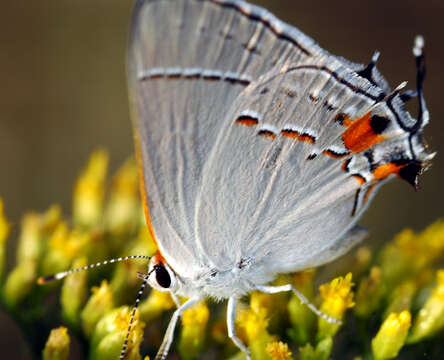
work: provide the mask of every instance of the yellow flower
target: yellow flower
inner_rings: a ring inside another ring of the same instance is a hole
[[[209,316],[209,310],[207,306],[203,300],[192,307],[184,311],[182,318],[182,326],[204,325],[208,322]]]
[[[74,222],[79,225],[85,227],[90,227],[96,224],[98,224],[103,212],[103,205],[105,194],[105,183],[108,164],[108,155],[106,151],[102,150],[96,150],[91,156],[88,165],[77,181],[74,189],[73,204],[73,212]]]
[[[106,209],[105,220],[107,227],[113,235],[120,236],[134,231],[139,223],[139,213],[140,209],[139,192],[139,171],[135,160],[131,158],[121,167],[113,178],[109,203]]]
[[[250,308],[241,311],[238,321],[239,324],[244,330],[248,339],[250,340],[254,339],[258,337],[260,333],[265,331],[268,325],[267,310],[264,308],[258,308],[254,310]]]
[[[279,342],[275,341],[270,343],[269,343],[266,348],[266,352],[270,355],[273,360],[291,360],[292,358],[292,352],[289,350],[288,345],[280,341]]]
[[[70,339],[67,328],[63,327],[59,327],[59,328],[51,330],[50,334],[43,351],[43,360],[64,360],[68,359],[70,343]]]
[[[78,327],[80,318],[79,314],[87,295],[87,271],[79,271],[79,272],[72,274],[64,279],[60,297],[61,301],[63,316],[70,325]],[[79,268],[87,265],[87,257],[82,257],[77,259],[73,263],[73,268]]]
[[[410,229],[406,229],[400,232],[391,243],[384,248],[381,254],[381,265],[386,283],[391,287],[401,280],[405,280],[409,276],[415,275],[440,258],[444,250],[444,220],[439,220],[426,228],[423,232],[416,234]]]
[[[399,313],[391,313],[383,323],[377,334],[372,341],[372,348],[375,359],[380,360],[395,358],[404,344],[411,324],[411,315],[409,311],[403,311]]]
[[[126,335],[132,312],[132,308],[126,306],[122,306],[109,312],[98,322],[93,335],[92,346],[92,354],[89,358],[96,360],[104,360],[117,358],[122,348],[122,345]],[[128,345],[125,359],[132,360],[141,359],[139,351],[140,345],[143,339],[143,330],[146,324],[139,319],[139,312],[136,311],[128,341]]]
[[[268,310],[264,307],[260,305],[260,301],[253,300],[254,308],[251,307],[247,309],[240,310],[239,315],[236,320],[242,331],[239,332],[239,337],[245,336],[253,359],[260,360],[270,359],[266,351],[266,346],[274,339],[267,331],[267,327],[269,323],[268,316]]]
[[[337,319],[341,319],[345,311],[355,305],[353,299],[354,293],[350,290],[354,284],[352,281],[352,274],[348,273],[345,277],[339,277],[334,279],[329,283],[321,285],[319,289],[323,302],[321,307],[321,311]]]
[[[419,312],[415,320],[411,335],[407,341],[410,343],[416,342],[434,334],[444,328],[444,269],[437,271],[437,284],[430,296]]]
[[[112,309],[114,302],[112,293],[107,281],[103,280],[100,287],[95,286],[91,289],[93,294],[91,296],[81,312],[82,327],[86,335],[88,336],[92,334],[97,323],[103,315]]]
[[[339,277],[334,279],[329,283],[321,285],[319,289],[323,301],[320,310],[324,313],[336,319],[341,320],[346,310],[354,306],[353,298],[354,294],[351,289],[354,284],[352,281],[352,274],[348,273],[345,277]],[[333,323],[326,321],[323,317],[318,317],[318,330],[317,337],[318,341],[333,337],[339,329],[340,324]]]
[[[3,296],[6,303],[11,307],[16,305],[21,301],[31,292],[34,287],[40,261],[45,249],[47,237],[50,235],[61,219],[61,215],[60,207],[53,206],[43,214],[35,213],[29,213],[24,216],[22,222],[21,232],[19,236],[17,254],[17,263],[15,268],[9,274],[6,280],[3,291]]]

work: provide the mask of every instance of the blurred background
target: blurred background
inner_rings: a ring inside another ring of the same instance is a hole
[[[22,213],[31,209],[41,211],[56,202],[61,204],[65,214],[70,214],[72,185],[92,150],[100,146],[107,148],[111,156],[111,171],[115,170],[133,151],[133,146],[127,96],[125,61],[129,22],[133,0],[43,0],[35,1],[15,0],[2,2],[0,14],[0,64],[2,84],[0,92],[0,196],[4,199],[6,212],[17,231]],[[442,38],[444,31],[443,21],[444,3],[438,0],[344,1],[327,2],[319,0],[303,1],[288,0],[282,1],[261,0],[254,2],[267,8],[283,20],[299,28],[330,52],[356,62],[367,63],[376,49],[382,53],[377,66],[393,88],[406,79],[410,88],[415,87],[415,65],[411,50],[415,34],[423,34],[426,41],[427,80],[424,86],[432,121],[424,133],[432,150],[438,152],[431,168],[420,179],[421,190],[416,192],[406,183],[396,180],[383,187],[360,223],[372,229],[371,242],[386,241],[403,228],[410,227],[419,230],[443,215],[444,190],[444,109],[442,101],[444,42]],[[4,313],[0,318],[0,349],[11,349],[11,358],[21,358],[18,349],[20,334],[14,323]],[[412,104],[412,113],[416,118],[416,104]]]

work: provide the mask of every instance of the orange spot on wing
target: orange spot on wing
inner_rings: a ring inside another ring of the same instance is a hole
[[[348,153],[336,153],[328,149],[327,149],[322,152],[322,153],[336,159],[345,157],[346,156],[350,154]]]
[[[386,164],[379,165],[373,172],[373,179],[378,180],[384,179],[385,178],[391,174],[395,173],[396,175],[403,168],[408,164],[406,164],[398,165],[394,163],[384,163]]]
[[[343,142],[347,149],[355,153],[360,152],[384,140],[385,137],[374,132],[371,126],[371,121],[372,117],[369,112],[363,116],[352,121],[351,122],[347,117],[342,124],[348,127],[348,128],[342,135]]]
[[[247,126],[253,126],[258,124],[258,120],[254,118],[244,116],[246,117],[240,117],[235,121],[239,124],[241,124]]]
[[[310,142],[308,143],[314,144],[315,140],[312,136],[305,134],[303,134],[298,136],[298,140],[303,141]]]
[[[282,130],[281,132],[282,136],[293,138],[298,138],[299,134],[297,131],[293,130]]]
[[[259,136],[267,137],[273,139],[275,139],[277,135],[272,132],[268,130],[260,130],[258,133]]]

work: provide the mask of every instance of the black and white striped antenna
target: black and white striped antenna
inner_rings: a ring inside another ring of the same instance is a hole
[[[133,256],[128,256],[116,258],[99,262],[94,264],[90,264],[82,267],[69,270],[61,272],[51,275],[43,277],[39,277],[37,280],[37,284],[44,284],[53,281],[62,279],[67,276],[78,272],[87,270],[101,266],[118,262],[136,259],[143,259],[148,260],[152,258],[150,256],[140,255],[131,255]]]

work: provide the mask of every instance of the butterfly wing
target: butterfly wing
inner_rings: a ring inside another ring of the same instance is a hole
[[[196,214],[197,236],[201,237],[205,254],[216,262],[219,268],[228,269],[237,264],[249,263],[256,267],[251,276],[262,277],[261,271],[270,273],[289,272],[326,263],[342,254],[361,238],[354,225],[369,203],[377,188],[386,180],[396,175],[414,184],[417,176],[430,158],[422,139],[422,129],[426,123],[414,119],[404,110],[402,101],[398,92],[390,93],[358,74],[348,64],[326,53],[319,53],[303,60],[278,66],[247,87],[236,100],[225,118],[227,125],[221,129],[203,172],[203,183]]]
[[[282,23],[265,10],[242,2],[210,0],[206,1],[186,1],[146,0],[137,2],[133,18],[128,63],[128,74],[130,90],[130,99],[136,137],[136,145],[143,172],[143,191],[146,195],[147,211],[158,246],[172,268],[184,277],[191,276],[206,262],[206,252],[202,252],[201,239],[196,233],[197,199],[202,187],[203,169],[222,129],[226,128],[225,115],[240,93],[253,81],[279,63],[292,59],[296,63],[320,50],[311,40],[296,29]],[[206,240],[211,244],[211,232]]]

